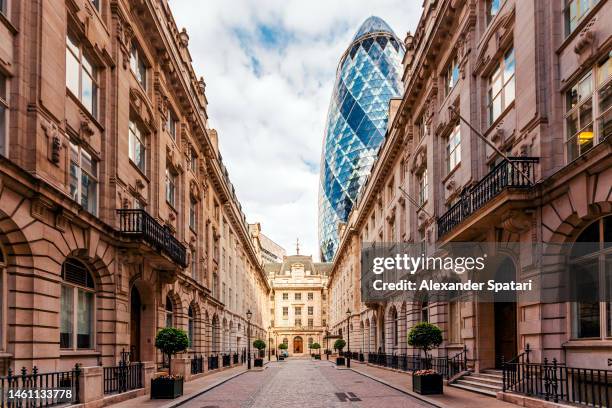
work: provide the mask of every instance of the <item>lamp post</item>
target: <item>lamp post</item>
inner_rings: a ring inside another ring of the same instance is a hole
[[[347,320],[347,359],[346,357],[347,368],[350,368],[350,357],[351,359],[350,352],[350,321],[351,313],[350,308],[346,310]]]
[[[250,370],[251,368],[250,344],[250,336],[251,332],[250,323],[252,317],[252,313],[249,308],[246,313],[247,317],[248,326],[247,329],[247,369]]]
[[[268,328],[269,343],[268,344],[268,360],[270,363],[271,359],[271,344],[272,340],[271,331],[271,324]]]
[[[326,347],[325,352],[327,360],[329,360],[329,352],[328,354],[329,348],[329,332],[327,324],[325,327],[326,328],[325,333]]]

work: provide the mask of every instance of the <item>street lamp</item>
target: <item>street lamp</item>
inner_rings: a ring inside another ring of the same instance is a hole
[[[328,354],[329,348],[329,328],[327,324],[325,327],[325,332],[326,348],[325,352],[327,360],[329,360],[329,352]]]
[[[348,350],[347,357],[346,361],[347,363],[347,368],[350,368],[350,323],[351,311],[348,307],[346,312],[347,318],[347,352]]]
[[[269,325],[268,330],[269,335],[268,352],[268,360],[270,363],[271,359],[271,344],[272,340],[271,331],[271,325]]]
[[[247,362],[247,369],[251,370],[251,365],[250,346],[250,335],[251,331],[250,326],[250,322],[252,317],[252,313],[249,308],[246,313],[247,317],[248,324],[247,331]]]

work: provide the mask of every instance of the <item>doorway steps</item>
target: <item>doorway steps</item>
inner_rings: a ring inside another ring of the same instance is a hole
[[[448,385],[458,388],[473,392],[496,397],[498,391],[502,391],[503,385],[502,370],[486,369],[478,373],[470,372],[460,377]]]

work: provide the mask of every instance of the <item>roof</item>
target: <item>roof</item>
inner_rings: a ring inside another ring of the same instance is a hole
[[[292,264],[300,263],[304,265],[304,269],[312,271],[313,275],[327,275],[333,265],[330,263],[315,263],[310,255],[292,255],[283,257],[283,263],[269,263],[263,266],[267,273],[280,273],[281,271],[290,270]]]
[[[394,35],[393,31],[387,23],[382,19],[376,16],[370,16],[362,23],[358,30],[353,38],[353,42],[360,37],[370,33],[377,32],[387,32]]]

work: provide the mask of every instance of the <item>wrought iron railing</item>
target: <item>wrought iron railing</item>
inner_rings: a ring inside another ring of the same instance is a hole
[[[536,157],[512,157],[508,159],[516,166],[516,168],[507,161],[503,161],[495,166],[486,176],[473,186],[465,191],[460,197],[458,202],[439,218],[437,223],[438,227],[438,236],[443,236],[485,204],[499,194],[506,188],[519,188],[524,189],[533,186],[535,179],[535,165],[540,160]]]
[[[79,379],[81,371],[78,364],[72,370],[56,372],[39,373],[37,367],[33,367],[29,374],[24,366],[21,370],[21,373],[14,373],[9,367],[8,376],[0,377],[0,407],[17,408],[39,406],[51,407],[52,406],[70,404],[76,404],[80,402],[80,396]],[[52,390],[59,389],[64,390],[61,392],[46,392],[40,393],[44,390]],[[30,394],[40,398],[29,398]]]
[[[137,389],[143,388],[143,363],[139,362],[129,363],[121,360],[118,366],[103,367],[103,382],[104,394],[110,394],[121,393]]]
[[[205,358],[202,354],[198,356],[194,355],[191,360],[191,375],[203,373],[205,369]]]
[[[596,407],[609,407],[612,399],[612,370],[568,367],[567,365],[559,363],[554,359],[550,362],[545,358],[543,363],[534,363],[523,359],[503,363],[503,390],[558,403],[578,404]]]
[[[234,353],[233,356],[233,364],[239,364],[239,357],[238,353]]]
[[[120,218],[120,232],[127,235],[134,236],[140,236],[144,241],[155,249],[164,253],[174,261],[183,267],[187,267],[187,254],[186,249],[171,233],[168,229],[160,224],[144,210],[140,209],[118,209],[117,212]]]
[[[230,365],[230,355],[228,354],[223,354],[222,359],[223,368],[224,367],[229,367]]]
[[[411,372],[426,369],[433,369],[442,375],[446,379],[452,378],[459,373],[467,370],[467,348],[464,347],[462,351],[450,357],[446,356],[437,357],[431,356],[414,355],[390,353],[368,353],[367,360],[370,364],[391,368],[403,371]]]
[[[217,355],[210,355],[208,359],[208,364],[209,370],[219,369],[219,356]]]

